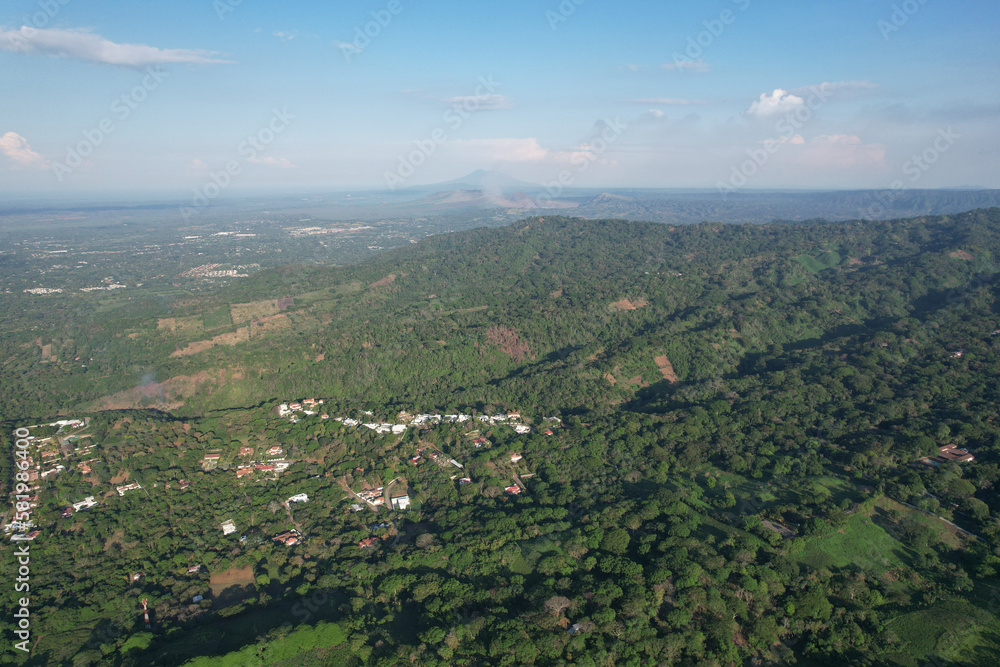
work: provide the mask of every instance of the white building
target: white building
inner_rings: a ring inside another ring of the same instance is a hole
[[[94,500],[94,496],[90,496],[81,501],[72,504],[74,511],[78,512],[84,509],[90,508],[96,506],[98,503]]]

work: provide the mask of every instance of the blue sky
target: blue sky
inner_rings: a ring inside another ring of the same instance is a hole
[[[1000,6],[995,0],[846,0],[835,2],[728,0],[692,3],[582,0],[434,3],[417,0],[264,3],[247,0],[179,0],[171,3],[63,0],[15,0],[0,7],[0,191],[45,194],[133,190],[194,191],[215,180],[229,194],[266,188],[301,190],[401,187],[456,178],[476,169],[498,169],[527,181],[591,187],[850,188],[1000,186],[1000,48],[996,39]]]

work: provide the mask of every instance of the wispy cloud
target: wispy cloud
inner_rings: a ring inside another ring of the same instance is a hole
[[[32,149],[26,139],[17,133],[10,131],[0,137],[0,153],[7,157],[20,167],[40,169],[48,168],[50,162]]]
[[[695,99],[671,98],[641,98],[630,100],[630,102],[646,105],[677,106],[697,105],[708,104],[709,102],[705,100]]]
[[[296,168],[296,165],[291,162],[286,158],[278,158],[267,156],[269,157],[257,157],[249,158],[247,161],[252,164],[256,164],[268,166],[285,169]]]
[[[23,26],[17,30],[0,31],[0,50],[16,53],[44,55],[126,67],[144,67],[157,64],[178,63],[218,64],[234,62],[217,58],[218,52],[198,49],[163,49],[141,44],[121,44],[110,41],[94,33],[85,30],[39,29]]]
[[[817,85],[800,87],[792,90],[791,93],[795,95],[806,97],[816,91],[821,91],[824,95],[828,95],[832,97],[844,97],[868,93],[878,89],[881,86],[872,82],[862,80],[858,81],[825,82]]]
[[[485,94],[483,95],[460,96],[444,99],[448,104],[453,106],[458,105],[468,108],[474,108],[480,110],[491,110],[508,109],[512,107],[512,101],[508,96],[497,94]]]

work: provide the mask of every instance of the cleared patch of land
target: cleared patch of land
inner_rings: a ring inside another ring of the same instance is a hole
[[[240,304],[234,304],[230,305],[229,310],[232,322],[238,325],[244,324],[252,320],[263,318],[279,313],[282,309],[279,304],[279,300],[265,300],[255,302]]]
[[[763,520],[762,525],[770,530],[776,532],[784,538],[789,539],[795,537],[796,533],[790,528],[781,524],[767,520]]]
[[[252,566],[248,565],[240,568],[232,568],[223,572],[211,574],[210,585],[212,596],[216,601],[217,606],[222,607],[233,604],[249,596],[255,592],[255,582]]]
[[[672,365],[667,356],[663,355],[654,357],[654,362],[665,380],[673,384],[674,384],[680,381],[674,370]]]
[[[208,340],[195,341],[182,348],[171,353],[171,357],[180,357],[198,354],[218,345],[226,345],[233,346],[259,336],[279,331],[284,331],[291,328],[291,323],[286,314],[280,313],[254,320],[247,326],[239,327],[236,331],[215,336]]]
[[[211,390],[227,382],[231,378],[224,370],[201,371],[192,375],[179,375],[162,382],[151,382],[98,399],[87,409],[97,410],[119,410],[143,408],[154,408],[164,410],[172,410],[183,406],[185,397]]]
[[[610,308],[614,311],[629,311],[638,309],[649,305],[649,301],[645,299],[631,299],[625,298],[610,304]]]
[[[164,332],[182,336],[197,335],[204,331],[204,326],[201,317],[179,317],[181,318],[168,317],[157,319],[157,330]]]

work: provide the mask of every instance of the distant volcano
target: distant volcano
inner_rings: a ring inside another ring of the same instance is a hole
[[[543,186],[518,180],[504,173],[497,171],[477,170],[463,177],[450,181],[422,186],[414,186],[408,190],[433,191],[479,191],[488,196],[501,196],[516,193],[540,193],[544,191]]]
[[[405,205],[433,209],[482,208],[499,208],[527,210],[575,208],[578,204],[574,202],[535,197],[520,191],[507,194],[491,194],[485,191],[476,189],[457,189],[433,193]]]

